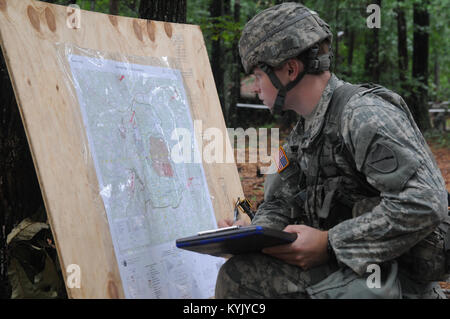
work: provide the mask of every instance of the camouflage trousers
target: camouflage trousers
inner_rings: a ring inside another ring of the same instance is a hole
[[[236,299],[243,298],[251,299],[258,298],[332,299],[340,298],[349,299],[355,298],[364,299],[386,298],[390,299],[407,298],[430,298],[437,299],[445,297],[438,283],[417,284],[400,273],[396,262],[383,266],[382,284],[380,288],[370,288],[367,282],[367,278],[370,274],[359,276],[347,267],[340,267],[334,262],[306,270],[290,265],[270,256],[262,254],[248,254],[231,257],[220,269],[216,284],[215,297],[219,299],[228,298]]]

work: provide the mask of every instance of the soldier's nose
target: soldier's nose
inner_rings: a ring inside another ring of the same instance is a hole
[[[259,85],[256,83],[254,83],[252,89],[253,93],[258,94],[261,92]]]
[[[251,75],[250,83],[249,87],[251,92],[257,94],[259,91],[260,90],[258,81],[254,75]]]

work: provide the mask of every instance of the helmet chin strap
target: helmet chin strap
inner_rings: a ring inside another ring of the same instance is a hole
[[[281,82],[276,75],[272,67],[264,63],[259,64],[260,69],[264,71],[269,77],[274,87],[278,89],[278,93],[274,105],[271,110],[271,114],[281,114],[284,105],[287,92],[297,85],[301,80],[305,74],[318,74],[322,72],[330,69],[332,53],[331,52],[323,54],[319,56],[318,54],[320,45],[316,44],[306,52],[306,57],[302,61],[304,65],[304,69],[303,72],[299,73],[296,79],[285,86],[283,86]]]
[[[287,92],[289,91],[299,83],[303,77],[307,72],[305,71],[299,73],[297,77],[291,82],[284,86],[276,75],[272,68],[266,64],[260,64],[258,67],[266,73],[274,86],[274,87],[278,89],[278,93],[271,111],[273,115],[277,114],[281,114],[283,110],[282,109],[284,105]]]

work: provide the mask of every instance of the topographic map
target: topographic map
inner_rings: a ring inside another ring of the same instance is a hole
[[[202,163],[175,163],[171,158],[171,151],[178,142],[174,137],[178,129],[186,129],[193,132],[192,120],[180,71],[174,69],[133,64],[72,54],[68,56],[73,83],[80,106],[89,146],[97,174],[100,192],[106,211],[126,298],[207,298],[213,296],[216,276],[223,259],[180,250],[175,247],[176,238],[189,236],[203,230],[217,227]],[[194,137],[191,138],[192,152],[198,151]]]

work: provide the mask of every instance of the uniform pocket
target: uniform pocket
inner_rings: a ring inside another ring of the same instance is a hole
[[[320,282],[312,286],[306,288],[309,297],[313,299],[395,299],[402,298],[402,294],[400,282],[398,278],[398,267],[396,261],[382,267],[380,271],[381,278],[381,283],[380,288],[375,287],[371,288],[367,281],[370,274],[361,276],[354,272],[349,267],[341,268]]]
[[[446,271],[446,257],[444,245],[444,236],[447,235],[443,228],[439,226],[428,236],[413,247],[406,253],[399,258],[399,263],[402,268],[409,277],[420,282],[435,281],[439,281],[444,279]]]

